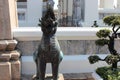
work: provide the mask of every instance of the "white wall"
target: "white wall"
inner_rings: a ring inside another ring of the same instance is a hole
[[[42,0],[27,0],[27,9],[26,14],[27,14],[26,18],[26,22],[21,22],[21,25],[27,26],[31,27],[29,26],[37,26],[37,25],[39,21],[38,21],[40,17],[41,19],[42,13]]]
[[[97,67],[106,66],[107,66],[107,63],[101,61],[95,64],[91,65],[88,60],[88,56],[90,55],[73,55],[75,56],[71,55],[73,56],[68,56],[64,55],[62,62],[60,64],[59,69],[59,73],[81,73],[90,72],[94,72]],[[22,56],[21,60],[22,62],[22,74],[32,74],[32,75],[36,73],[36,66],[34,60],[33,62],[33,57],[31,56]],[[47,64],[46,71],[48,73],[52,73],[51,64],[49,64],[51,63]],[[107,55],[98,55],[101,57],[105,57]]]
[[[90,55],[64,55],[63,61],[61,62],[60,67],[60,73],[79,73],[90,72],[94,72],[97,67],[108,65],[104,62],[101,62],[101,61],[95,64],[91,65],[88,60],[88,56]],[[58,27],[58,31],[57,31],[56,35],[59,41],[60,40],[95,40],[97,39],[96,34],[96,32],[100,29],[104,29],[102,28],[92,28],[88,27],[90,28],[85,27],[80,28],[76,27],[72,28],[74,27],[68,27],[66,28],[62,27]],[[20,27],[12,30],[14,38],[18,40],[19,41],[33,41],[40,40],[41,38],[42,33],[40,28],[39,27],[37,28],[29,28],[31,27],[21,28]],[[21,57],[22,67],[22,74],[33,74],[31,75],[35,74],[36,70],[36,67],[32,56],[23,56]],[[51,71],[51,66],[49,65],[47,65],[47,72],[50,73]],[[103,58],[107,55],[102,55],[98,54]],[[108,27],[110,28],[105,27],[103,28],[111,29],[113,28]]]
[[[91,26],[89,25],[93,26],[92,25],[95,20],[98,20],[98,0],[85,0],[85,22],[84,26]]]

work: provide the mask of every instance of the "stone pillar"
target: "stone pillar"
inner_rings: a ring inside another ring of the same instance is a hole
[[[117,8],[119,8],[120,10],[120,0],[117,0]]]
[[[19,52],[15,50],[16,44],[17,46],[17,41],[15,40],[13,40],[12,31],[11,32],[12,28],[14,28],[18,26],[17,12],[16,9],[17,9],[16,2],[16,0],[0,0],[0,80],[20,80],[20,76],[21,72],[19,71],[21,71],[19,58],[20,54]]]
[[[104,8],[107,9],[113,9],[114,7],[114,0],[104,0]]]
[[[11,31],[12,26],[13,27],[17,27],[18,25],[17,13],[16,8],[16,0],[0,0],[0,39],[4,40],[5,39],[13,39],[13,38]]]

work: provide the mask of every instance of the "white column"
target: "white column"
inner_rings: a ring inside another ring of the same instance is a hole
[[[114,0],[104,0],[104,8],[105,8],[108,9],[106,8],[110,9],[114,8]]]
[[[42,1],[44,0],[28,0],[27,3],[27,21],[28,25],[26,25],[31,27],[32,26],[38,26],[39,20],[42,16]]]
[[[85,26],[89,26],[87,25],[91,26],[89,25],[93,26],[92,25],[95,20],[98,20],[98,0],[85,0],[85,18],[84,23],[85,21]]]
[[[99,0],[99,8],[104,8],[104,0]]]
[[[68,3],[68,16],[72,16],[73,10],[73,0],[69,0]]]
[[[120,10],[120,0],[117,0],[117,8],[119,8]]]

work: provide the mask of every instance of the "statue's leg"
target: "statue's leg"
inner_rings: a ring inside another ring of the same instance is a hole
[[[33,54],[33,58],[35,62],[36,66],[36,75],[34,77],[35,80],[38,80],[39,78],[38,65],[38,60],[39,60],[37,55],[37,51],[36,50]]]
[[[45,80],[45,76],[46,68],[46,61],[45,63],[44,59],[40,59],[39,62],[38,66],[39,64],[39,80]]]
[[[37,57],[36,66],[36,71],[37,69],[36,73],[37,71],[36,75],[36,79],[38,80],[39,78],[39,72],[38,61],[39,59]]]
[[[58,72],[59,66],[59,62],[55,63],[52,63],[52,70],[53,80],[58,80]]]

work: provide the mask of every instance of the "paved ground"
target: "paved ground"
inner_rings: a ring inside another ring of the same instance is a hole
[[[93,80],[95,79],[93,78],[91,73],[67,73],[59,76],[62,77],[58,80]],[[30,75],[22,75],[22,79],[20,80],[32,80],[32,76]],[[45,79],[48,80],[52,80],[50,79]],[[64,78],[65,79],[63,79],[63,78]]]

